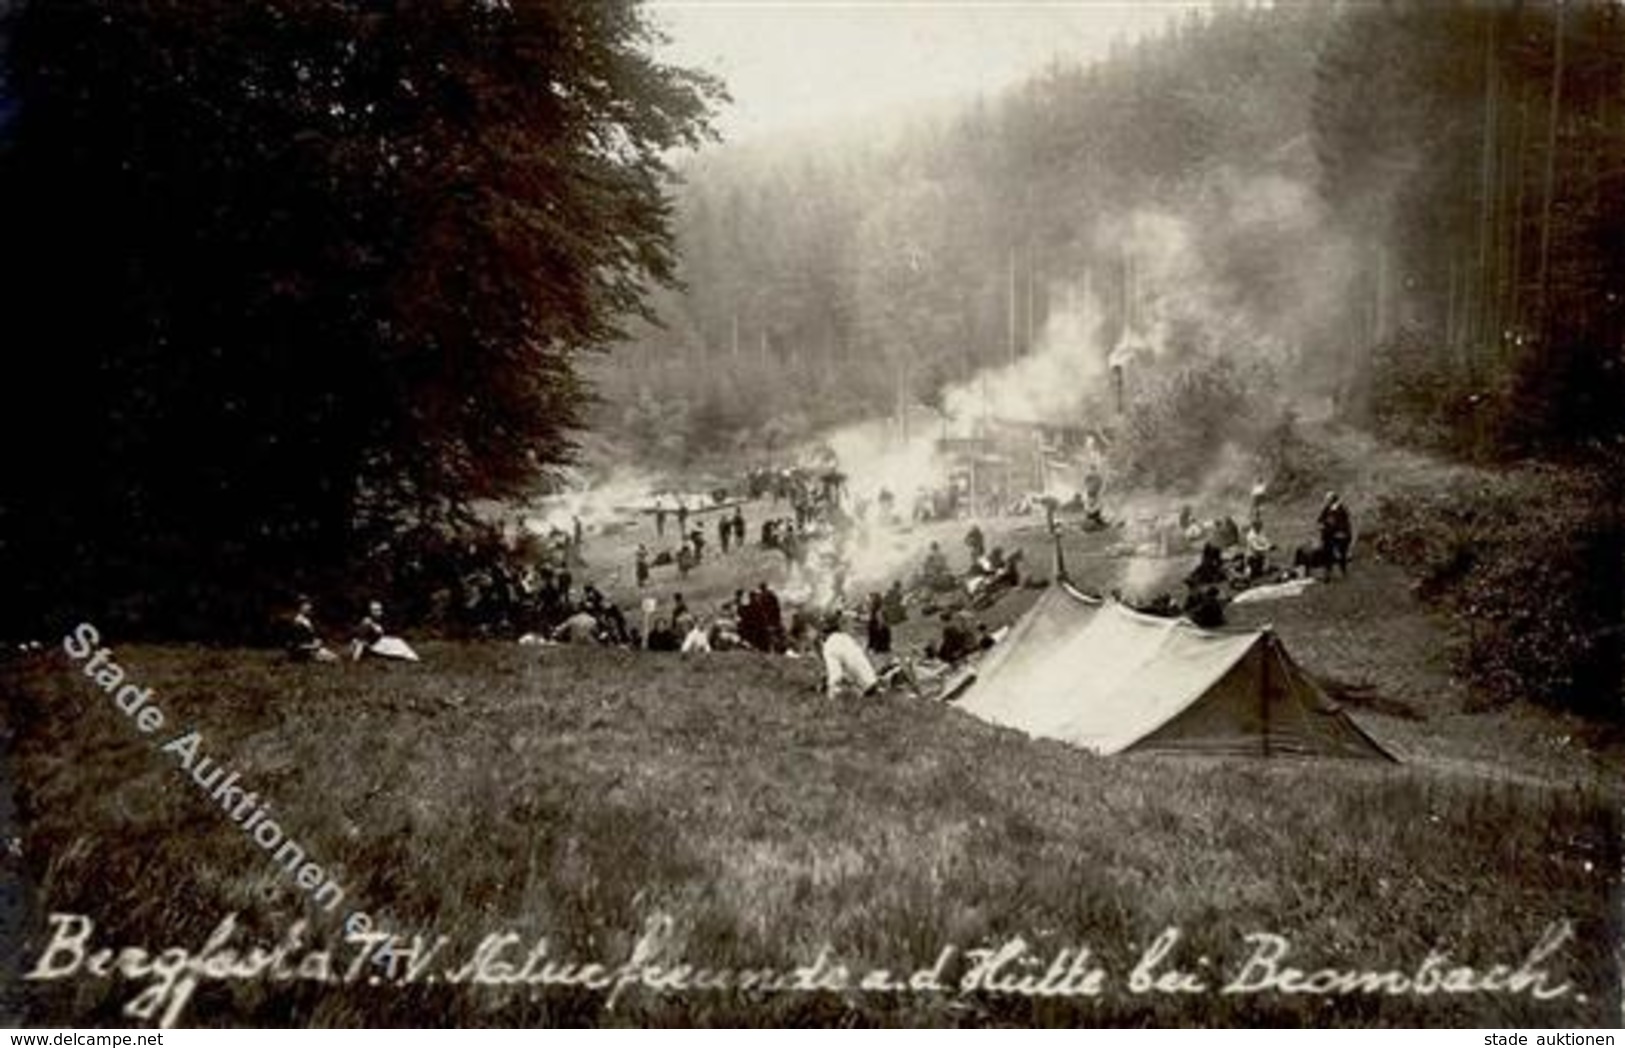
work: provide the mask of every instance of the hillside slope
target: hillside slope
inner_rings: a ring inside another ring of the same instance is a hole
[[[616,651],[429,644],[424,665],[289,666],[254,652],[145,648],[118,652],[131,680],[152,687],[170,725],[197,727],[206,746],[270,802],[278,820],[349,890],[347,901],[391,927],[449,939],[426,979],[337,982],[202,981],[179,1020],[184,1024],[1135,1024],[1139,1023],[1593,1025],[1618,1021],[1618,798],[1595,787],[1551,789],[1436,775],[1422,768],[1095,757],[986,726],[953,709],[909,699],[831,704],[816,696],[809,663],[727,654],[699,661]],[[98,943],[200,946],[227,912],[239,912],[246,941],[274,941],[299,916],[313,916],[312,938],[347,956],[337,929],[158,748],[167,733],[144,737],[56,649],[4,670],[9,767],[20,807],[19,858],[33,895],[22,958],[38,959],[51,911],[92,917]],[[546,935],[555,955],[620,965],[648,920],[671,918],[671,953],[701,968],[792,970],[826,954],[852,970],[929,968],[949,946],[940,992],[630,990],[606,1008],[606,992],[444,985],[485,935],[511,929],[527,943]],[[1250,932],[1284,935],[1303,968],[1415,971],[1433,949],[1476,969],[1520,964],[1551,924],[1568,919],[1576,932],[1539,964],[1565,993],[1539,1002],[1527,991],[1393,996],[1218,992],[1245,964]],[[1038,960],[1005,971],[1036,975],[1060,949],[1087,945],[1106,974],[1099,995],[1044,998],[958,988],[975,967],[969,952],[1019,937]],[[147,984],[81,976],[26,984],[26,1022],[127,1025],[119,1010]],[[1170,926],[1183,938],[1157,970],[1182,967],[1206,978],[1205,993],[1132,993],[1127,980],[1142,952]]]

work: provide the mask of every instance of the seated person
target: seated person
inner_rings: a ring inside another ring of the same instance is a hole
[[[883,598],[884,617],[889,625],[896,625],[907,620],[907,613],[905,603],[905,597],[900,580],[894,580]]]
[[[1221,549],[1218,545],[1211,541],[1204,544],[1198,566],[1186,578],[1186,584],[1193,587],[1220,584],[1226,580],[1226,576]]]
[[[954,581],[945,556],[936,542],[932,542],[922,567],[921,575],[925,584],[932,589],[941,590],[954,588]]]
[[[1200,588],[1192,588],[1185,605],[1185,614],[1192,624],[1203,629],[1217,629],[1225,624],[1223,601],[1216,587],[1209,586]]]
[[[666,652],[676,652],[680,650],[681,639],[672,629],[668,619],[663,617],[656,619],[647,636],[647,649],[651,651]]]
[[[952,664],[956,663],[979,649],[977,639],[966,623],[963,613],[956,615],[945,611],[940,618],[943,623],[942,636],[936,648],[936,657],[941,661]]]
[[[365,655],[414,662],[419,661],[417,654],[401,639],[387,634],[382,624],[384,606],[376,600],[368,604],[368,612],[358,625],[352,645],[352,660],[359,660]]]
[[[821,650],[825,671],[825,693],[832,700],[848,689],[854,689],[862,695],[872,695],[879,689],[880,679],[868,657],[854,639],[844,631],[840,612],[831,612],[824,621]]]
[[[710,650],[717,651],[739,650],[745,647],[745,643],[741,636],[737,619],[721,616],[712,622],[708,635]]]
[[[553,639],[561,643],[584,644],[596,642],[599,630],[599,625],[595,617],[583,608],[577,611],[564,620],[554,631]]]
[[[711,649],[709,632],[697,619],[693,619],[680,647],[680,653],[684,655],[699,653],[709,653]]]
[[[287,649],[289,657],[295,661],[333,662],[339,659],[337,655],[324,646],[313,624],[313,603],[307,598],[301,598],[288,626]]]

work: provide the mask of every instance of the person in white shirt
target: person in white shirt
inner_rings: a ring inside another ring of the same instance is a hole
[[[879,677],[869,659],[857,641],[843,629],[840,612],[832,612],[827,618],[824,625],[825,634],[821,650],[825,668],[826,694],[835,699],[849,684],[864,695],[872,694],[879,687]]]
[[[1257,580],[1266,575],[1268,556],[1274,547],[1267,535],[1260,520],[1255,520],[1250,526],[1245,539],[1247,575],[1250,580]]]
[[[696,618],[684,639],[679,653],[685,655],[693,653],[709,653],[711,649],[708,631]]]

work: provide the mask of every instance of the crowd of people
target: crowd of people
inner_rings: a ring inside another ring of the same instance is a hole
[[[1290,566],[1277,565],[1272,555],[1279,548],[1267,532],[1263,517],[1267,488],[1262,480],[1255,480],[1251,488],[1248,526],[1243,533],[1232,517],[1224,516],[1205,521],[1194,520],[1188,507],[1182,508],[1178,524],[1187,540],[1199,549],[1197,565],[1184,579],[1186,593],[1183,602],[1165,594],[1138,606],[1139,610],[1166,616],[1182,615],[1199,627],[1212,628],[1224,625],[1227,595],[1259,585],[1312,577],[1317,570],[1329,582],[1335,569],[1340,577],[1346,577],[1354,530],[1347,506],[1336,492],[1327,492],[1315,521],[1318,542],[1295,547]]]

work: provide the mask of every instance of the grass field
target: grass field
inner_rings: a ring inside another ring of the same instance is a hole
[[[796,968],[827,950],[854,970],[927,968],[950,945],[945,992],[630,991],[608,1009],[604,992],[433,984],[202,983],[180,1020],[185,1025],[937,1024],[1305,1024],[1576,1026],[1619,1022],[1619,794],[1593,777],[1539,783],[1440,773],[1439,768],[1096,757],[989,727],[949,707],[903,698],[831,705],[816,694],[812,663],[734,653],[701,660],[615,651],[427,643],[424,665],[291,666],[258,651],[135,647],[117,652],[132,681],[152,686],[170,724],[187,726],[270,802],[280,823],[347,887],[347,901],[395,928],[450,938],[444,957],[465,958],[489,932],[548,937],[557,954],[619,964],[650,917],[670,917],[675,954],[705,968]],[[81,912],[97,921],[97,942],[199,946],[227,911],[240,913],[245,934],[269,941],[302,915],[316,921],[313,937],[339,947],[337,919],[322,912],[56,649],[3,670],[9,770],[19,809],[17,865],[30,894],[25,966],[42,950],[47,912]],[[1395,997],[1216,993],[1248,956],[1247,933],[1285,935],[1301,967],[1414,971],[1433,948],[1479,970],[1520,963],[1551,921],[1571,920],[1576,935],[1543,963],[1571,991],[1552,1001],[1507,992]],[[970,968],[963,952],[1023,936],[1039,957],[1087,944],[1109,976],[1099,996],[1046,999],[952,989]],[[120,1010],[145,983],[72,978],[24,985],[22,1022],[127,1025]],[[1169,926],[1185,936],[1169,963],[1215,974],[1205,994],[1132,994],[1125,981],[1144,948]]]

